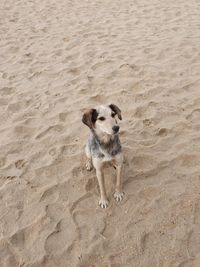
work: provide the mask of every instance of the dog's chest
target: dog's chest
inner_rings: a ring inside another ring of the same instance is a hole
[[[106,162],[111,161],[115,158],[114,157],[102,149],[100,147],[100,151],[102,155],[102,161]]]
[[[118,136],[115,136],[115,138],[109,142],[105,144],[100,141],[98,141],[94,135],[92,135],[89,140],[89,147],[91,152],[91,156],[100,158],[103,161],[112,161],[115,157],[117,154],[121,152],[121,146],[120,141]]]

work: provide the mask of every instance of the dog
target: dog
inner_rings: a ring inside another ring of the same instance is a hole
[[[100,197],[99,204],[101,208],[107,208],[109,204],[106,194],[104,182],[104,178],[103,169],[105,163],[108,162],[112,163],[115,168],[117,172],[116,187],[115,191],[114,196],[117,202],[122,201],[124,194],[122,187],[122,181],[121,176],[123,161],[123,156],[122,149],[119,137],[119,131],[120,127],[118,126],[117,117],[122,121],[121,111],[118,106],[111,104],[107,106],[103,104],[95,109],[91,109],[84,113],[82,118],[82,122],[90,128],[90,134],[87,142],[85,148],[86,158],[87,156],[86,168],[89,172],[94,167],[96,170],[96,175],[98,180],[100,192]]]

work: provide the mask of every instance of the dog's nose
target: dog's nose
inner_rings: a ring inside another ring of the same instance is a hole
[[[115,134],[116,133],[118,132],[120,127],[118,126],[113,126],[112,128]]]

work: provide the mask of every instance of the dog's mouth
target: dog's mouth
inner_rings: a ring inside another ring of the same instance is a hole
[[[104,135],[105,134],[109,136],[113,136],[118,134],[119,132],[119,128],[120,130],[119,126],[114,126],[111,131],[107,132],[109,131],[104,131]]]
[[[108,129],[101,129],[101,131],[95,131],[99,137],[101,136],[104,140],[108,140],[113,139],[118,133],[119,135],[120,130],[120,127],[116,125],[117,126],[113,126],[110,130]]]
[[[114,132],[110,133],[104,132],[104,135],[110,137],[111,138],[119,133],[119,130],[118,132]]]

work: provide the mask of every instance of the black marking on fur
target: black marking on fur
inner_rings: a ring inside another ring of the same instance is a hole
[[[104,158],[104,154],[100,151],[100,148],[113,157],[122,151],[122,149],[118,134],[114,135],[114,138],[109,141],[110,142],[105,143],[101,140],[99,138],[96,134],[94,130],[92,130],[91,133],[92,133],[89,140],[89,146],[92,156],[100,158]]]
[[[94,124],[96,122],[98,115],[98,111],[97,113],[96,109],[93,109],[92,114],[92,123]]]
[[[117,114],[119,119],[122,120],[121,111],[118,106],[114,105],[115,104],[110,104],[109,106],[112,111],[116,114]]]

